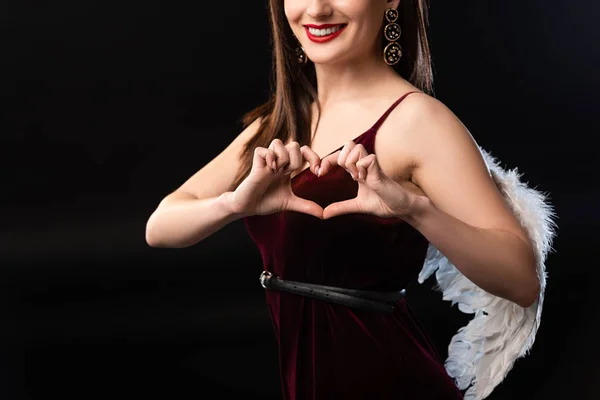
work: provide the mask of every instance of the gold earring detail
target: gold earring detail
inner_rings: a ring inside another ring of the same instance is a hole
[[[401,35],[401,28],[396,22],[399,16],[396,8],[390,8],[385,11],[385,17],[388,22],[384,28],[384,36],[389,42],[384,49],[383,53],[385,62],[389,65],[394,65],[398,63],[402,55],[401,46],[397,42]]]
[[[300,46],[296,48],[296,58],[298,63],[302,65],[304,65],[307,63],[308,59],[304,50],[301,46]]]

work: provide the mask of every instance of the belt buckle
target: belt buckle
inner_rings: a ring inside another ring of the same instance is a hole
[[[260,282],[263,288],[267,289],[267,286],[265,285],[265,281],[269,280],[273,276],[271,272],[267,271],[263,271],[260,276],[259,279]]]

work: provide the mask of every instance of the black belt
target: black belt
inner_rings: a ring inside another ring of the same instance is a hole
[[[393,312],[395,302],[405,297],[405,290],[386,292],[382,292],[342,288],[315,284],[283,280],[267,271],[263,271],[259,279],[262,286],[266,289],[287,292],[325,301],[343,305],[368,311],[373,311],[387,313]]]

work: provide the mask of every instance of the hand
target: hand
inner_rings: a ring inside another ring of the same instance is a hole
[[[401,217],[408,214],[410,208],[417,196],[405,189],[398,183],[384,174],[380,168],[375,154],[368,154],[363,145],[349,141],[341,150],[326,157],[321,162],[320,176],[325,175],[333,166],[338,165],[346,169],[358,183],[358,192],[356,197],[349,200],[333,203],[326,207],[323,212],[323,219],[327,219],[335,216],[352,213],[358,213],[369,214],[384,218],[395,217]]]
[[[300,146],[295,140],[286,145],[279,139],[274,139],[268,149],[263,147],[257,147],[254,152],[252,168],[248,176],[229,196],[230,207],[234,213],[248,216],[253,215],[266,215],[285,210],[300,212],[322,218],[323,210],[317,203],[297,197],[292,191],[290,177],[292,173],[301,169],[307,160],[310,164],[309,169],[315,174],[320,164],[320,157],[308,146]]]

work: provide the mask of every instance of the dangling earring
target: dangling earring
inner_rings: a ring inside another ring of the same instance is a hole
[[[398,18],[398,11],[394,8],[390,8],[385,11],[385,17],[388,22],[384,28],[384,36],[390,43],[385,46],[383,53],[385,62],[389,65],[394,65],[398,63],[402,55],[401,46],[396,41],[401,37],[401,27],[395,22]]]
[[[296,49],[296,54],[297,62],[302,65],[304,65],[307,63],[308,59],[304,50],[301,46],[298,46]]]

